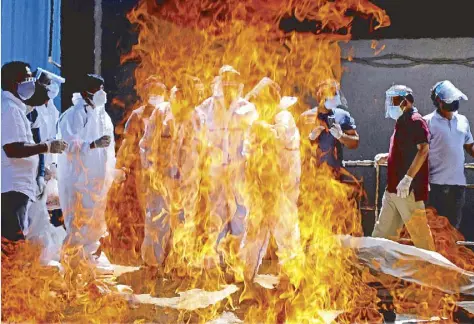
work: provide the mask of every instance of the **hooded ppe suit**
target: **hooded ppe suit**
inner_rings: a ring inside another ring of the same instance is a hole
[[[104,106],[93,108],[86,103],[79,93],[74,93],[73,98],[74,106],[61,115],[58,126],[58,136],[69,144],[68,150],[59,156],[58,163],[58,170],[60,201],[63,212],[67,236],[64,242],[65,248],[69,247],[83,249],[86,257],[90,258],[99,246],[99,240],[106,232],[106,226],[104,212],[106,203],[107,193],[114,178],[115,157],[114,144],[114,129],[110,117],[106,112]],[[90,144],[105,135],[110,136],[111,142],[108,147],[91,149]]]
[[[220,94],[216,90],[214,96],[207,99],[195,109],[200,121],[200,129],[204,132],[207,144],[206,155],[209,160],[209,174],[210,190],[209,194],[210,208],[210,232],[218,233],[217,244],[228,233],[238,236],[243,235],[245,219],[247,213],[243,196],[245,173],[245,158],[243,152],[244,141],[248,134],[250,126],[257,117],[257,113],[254,105],[242,98],[235,99],[227,109]]]
[[[140,248],[143,242],[144,233],[145,211],[145,194],[144,171],[141,165],[139,143],[144,134],[149,119],[155,107],[151,105],[145,105],[133,111],[126,123],[123,137],[123,141],[117,153],[117,164],[115,168],[125,170],[128,172],[126,179],[123,183],[117,183],[112,186],[109,192],[109,196],[106,214],[106,218],[111,242],[113,247],[135,252],[139,258]]]
[[[300,141],[300,135],[293,117],[287,108],[296,102],[296,98],[283,97],[269,120],[259,120],[252,125],[248,145],[244,148],[247,156],[246,179],[246,200],[249,207],[249,214],[246,224],[246,230],[241,244],[243,256],[245,263],[245,279],[252,280],[256,274],[268,247],[270,236],[273,235],[278,248],[277,254],[282,265],[295,258],[300,250],[300,238],[297,203],[299,194],[299,185],[301,174]],[[260,113],[261,109],[257,103],[257,109]]]
[[[55,227],[51,224],[48,210],[47,201],[52,192],[58,193],[55,168],[52,163],[57,163],[57,154],[44,154],[45,168],[54,171],[50,173],[52,178],[48,181],[45,191],[37,201],[33,203],[28,211],[28,217],[30,226],[26,237],[28,240],[40,243],[43,247],[40,259],[43,264],[47,264],[51,261],[59,262],[60,256],[60,249],[66,234],[63,227]],[[59,114],[52,100],[49,100],[47,104],[35,108],[38,114],[37,122],[32,126],[38,127],[42,140],[56,139],[56,124]]]
[[[145,235],[141,250],[143,260],[148,265],[159,266],[164,261],[172,230],[178,221],[183,222],[186,215],[191,214],[198,195],[198,176],[199,170],[197,166],[197,144],[195,139],[197,126],[197,121],[194,117],[178,121],[173,114],[170,102],[163,102],[154,111],[151,116],[144,135],[140,143],[143,164],[147,166],[146,173],[146,179],[150,182],[147,186],[147,208],[145,220]]]

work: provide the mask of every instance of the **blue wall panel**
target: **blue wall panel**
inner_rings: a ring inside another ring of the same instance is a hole
[[[38,66],[60,75],[60,70],[49,62],[48,64],[48,53],[50,37],[51,9],[52,5],[54,10],[53,17],[53,30],[52,57],[55,62],[60,63],[61,49],[60,45],[61,17],[61,0],[1,0],[1,61],[2,65],[7,62],[17,60],[28,62],[34,71]],[[56,107],[61,107],[59,96],[55,101]]]

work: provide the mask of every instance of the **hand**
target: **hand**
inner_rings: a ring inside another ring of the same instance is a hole
[[[38,196],[42,196],[45,190],[46,186],[46,182],[44,177],[41,176],[37,178],[38,192]]]
[[[124,168],[120,169],[115,169],[114,172],[114,181],[120,184],[126,180],[126,176],[127,172]]]
[[[51,180],[52,176],[53,178],[52,172],[47,166],[45,169],[45,174],[44,179],[47,181]]]
[[[341,127],[340,124],[335,123],[330,129],[329,131],[333,137],[337,139],[338,140],[342,137],[344,133],[343,132]]]
[[[68,147],[68,143],[62,140],[50,140],[52,141],[48,141],[49,151],[51,153],[56,154],[60,154],[64,152]]]
[[[111,137],[107,135],[105,135],[100,138],[94,141],[94,144],[95,148],[105,148],[109,146],[111,142]]]
[[[316,123],[317,113],[318,112],[314,111],[311,110],[306,112],[303,115],[303,123],[306,124],[314,124]]]
[[[405,175],[403,179],[400,182],[397,187],[397,196],[401,198],[406,198],[409,196],[410,192],[410,187],[413,180],[413,178],[407,175]]]
[[[324,129],[325,131],[325,127],[323,126],[317,126],[317,127],[313,129],[309,135],[309,139],[313,141],[317,140],[321,134]]]
[[[380,153],[376,155],[374,159],[375,161],[375,165],[379,165],[384,164],[387,162],[388,157],[388,153]]]

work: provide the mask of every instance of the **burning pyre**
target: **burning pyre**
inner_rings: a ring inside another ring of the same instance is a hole
[[[356,202],[351,198],[355,189],[336,180],[328,167],[315,167],[311,146],[302,126],[300,150],[302,165],[297,214],[299,237],[291,257],[280,253],[269,257],[260,270],[274,277],[259,276],[254,282],[248,282],[246,263],[242,261],[239,237],[226,236],[216,249],[216,228],[223,225],[212,220],[210,207],[212,180],[207,174],[212,155],[206,150],[206,138],[199,142],[198,163],[188,170],[186,181],[176,184],[163,177],[163,170],[172,167],[174,148],[163,143],[158,136],[152,140],[152,152],[168,152],[166,159],[157,154],[151,157],[156,166],[145,170],[140,164],[139,142],[144,133],[144,125],[137,123],[126,133],[124,145],[117,157],[118,163],[130,169],[127,181],[113,184],[109,193],[106,214],[110,237],[103,242],[109,259],[136,265],[140,257],[139,248],[143,240],[144,202],[151,194],[144,188],[169,197],[171,233],[163,269],[157,270],[139,270],[143,283],[135,294],[147,293],[160,297],[173,297],[154,303],[167,308],[163,312],[135,306],[146,297],[129,298],[112,278],[99,276],[81,262],[65,263],[66,275],[40,267],[35,247],[25,243],[16,253],[23,253],[18,259],[12,255],[2,258],[2,320],[18,322],[27,321],[50,322],[70,321],[115,322],[149,321],[166,322],[208,322],[231,310],[245,323],[328,323],[328,312],[334,312],[338,323],[383,322],[381,301],[372,283],[380,282],[395,295],[400,308],[408,309],[419,297],[427,301],[417,308],[418,315],[452,317],[455,299],[432,289],[402,284],[391,276],[377,277],[359,263],[355,251],[342,246],[338,234],[363,235]],[[270,1],[251,0],[197,1],[170,0],[159,4],[153,0],[143,0],[127,15],[139,32],[138,42],[121,62],[136,61],[136,91],[142,100],[133,109],[144,105],[151,90],[150,80],[170,87],[186,78],[194,102],[212,96],[215,77],[220,67],[227,64],[236,68],[245,84],[245,94],[265,76],[277,83],[281,95],[296,95],[301,100],[289,110],[299,126],[298,116],[304,111],[303,98],[311,95],[318,99],[314,86],[329,79],[340,80],[343,72],[338,42],[350,40],[351,24],[355,14],[374,19],[375,28],[388,26],[390,22],[384,11],[366,0]],[[285,215],[278,215],[277,205],[286,182],[275,162],[280,158],[271,131],[257,122],[251,129],[253,151],[242,186],[251,207],[248,222],[259,229],[248,236],[271,235],[277,221],[285,219]],[[316,22],[317,31],[309,33],[285,32],[280,29],[282,21],[291,16]],[[191,130],[189,106],[178,107],[185,136]],[[259,109],[274,114],[276,109],[270,99],[259,103]],[[122,275],[121,280],[133,287],[136,279]],[[169,134],[177,134],[179,130],[171,129]],[[184,209],[184,222],[179,219]],[[196,80],[205,87],[196,87]]]

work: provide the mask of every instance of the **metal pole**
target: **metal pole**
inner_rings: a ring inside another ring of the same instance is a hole
[[[94,73],[100,75],[101,73],[101,58],[102,36],[102,0],[95,0],[94,13],[94,18],[95,28],[94,35],[95,33],[94,44]]]
[[[375,204],[375,222],[379,221],[378,220],[379,214],[379,194],[380,176],[380,165],[378,164],[375,165],[376,173],[376,181]]]

